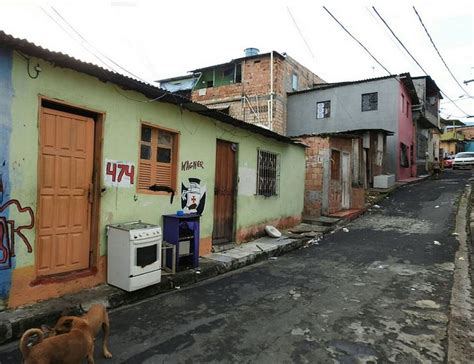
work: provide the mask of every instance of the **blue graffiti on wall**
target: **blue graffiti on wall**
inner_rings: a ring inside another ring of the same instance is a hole
[[[13,96],[12,73],[12,50],[0,47],[0,180],[2,184],[2,190],[0,194],[0,206],[11,199],[10,192],[9,160],[10,150],[10,140],[12,128],[12,120],[11,107]],[[0,270],[0,298],[7,298],[10,290],[12,269]],[[0,214],[1,220],[5,221],[9,220],[8,215],[8,209],[4,209]],[[15,257],[8,261],[8,265],[13,269],[15,265]],[[7,239],[2,237],[2,247]],[[1,230],[6,234],[6,228]]]

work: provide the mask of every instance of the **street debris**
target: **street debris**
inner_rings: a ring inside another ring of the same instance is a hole
[[[279,258],[277,257],[273,256],[268,259],[270,260],[276,260]]]
[[[458,260],[465,260],[464,257],[459,257]]]
[[[458,236],[460,234],[456,232],[454,232],[450,235],[454,236]]]
[[[440,207],[441,206],[437,205],[434,207],[436,209]]]
[[[179,290],[180,288],[180,286],[175,286],[175,289]]]
[[[435,244],[433,245],[441,245],[441,243],[440,242],[435,240],[433,243]]]
[[[291,335],[298,336],[303,336],[310,333],[310,330],[307,328],[303,329],[299,328],[296,328],[291,330]]]
[[[301,296],[302,295],[295,290],[293,289],[289,291],[290,296],[295,300],[299,299]]]
[[[382,207],[380,205],[376,204],[375,203],[372,207],[376,209],[380,209]]]
[[[435,302],[431,300],[420,300],[416,301],[416,306],[420,308],[424,308],[439,309],[440,307],[440,305]]]
[[[343,229],[342,227],[342,231],[346,233],[349,232],[349,229],[348,229],[344,227]]]
[[[266,225],[265,227],[265,231],[266,233],[269,237],[278,238],[282,236],[282,233],[277,229],[274,226],[270,225]]]

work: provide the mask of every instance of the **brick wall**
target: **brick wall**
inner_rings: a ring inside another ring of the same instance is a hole
[[[329,138],[313,137],[305,137],[298,139],[308,146],[305,151],[306,159],[305,187],[304,206],[303,215],[308,216],[317,217],[321,216],[323,185],[323,169],[322,156],[321,152],[329,149]]]
[[[242,83],[227,85],[192,91],[191,97],[193,101],[212,107],[217,105],[230,107],[230,115],[238,119],[251,123],[269,127],[268,108],[270,97],[270,54],[260,57],[244,60],[242,64]],[[286,136],[287,108],[287,92],[292,92],[292,74],[296,74],[298,78],[298,90],[310,88],[316,83],[325,83],[322,79],[287,55],[284,59],[274,53],[274,94],[272,130]]]

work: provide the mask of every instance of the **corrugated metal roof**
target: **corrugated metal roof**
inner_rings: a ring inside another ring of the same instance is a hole
[[[313,133],[307,133],[292,137],[295,138],[310,137],[314,136],[321,137],[329,137],[333,136],[344,137],[360,137],[363,133],[371,131],[372,132],[380,132],[388,136],[392,135],[395,133],[389,130],[378,128],[365,128],[361,129],[351,129],[340,131],[331,132]]]
[[[256,133],[272,139],[287,143],[301,145],[290,138],[252,124],[247,123],[220,112],[216,110],[212,110],[201,104],[193,102],[182,96],[168,92],[149,83],[138,80],[101,67],[91,63],[85,62],[60,52],[52,51],[37,45],[24,39],[16,38],[0,30],[0,46],[7,47],[28,55],[46,60],[60,67],[72,69],[97,78],[104,82],[111,82],[121,87],[126,90],[133,90],[141,93],[145,96],[151,99],[159,98],[159,101],[177,105],[185,109],[230,125]]]
[[[414,85],[413,84],[412,79],[409,73],[403,73],[399,75],[394,74],[381,77],[350,81],[345,81],[341,82],[320,84],[316,85],[312,88],[304,90],[296,91],[288,93],[289,96],[304,93],[317,91],[346,86],[357,84],[372,82],[392,78],[400,78],[400,81],[404,83],[410,93],[411,98],[413,104],[418,104],[419,102]]]
[[[190,72],[198,72],[209,69],[217,67],[220,67],[238,62],[245,60],[249,60],[254,59],[267,57],[271,55],[271,52],[266,52],[268,53],[264,53],[251,56],[246,56],[230,60],[229,62],[207,66],[193,70],[189,71]],[[273,51],[273,54],[283,59],[286,57],[276,51]]]

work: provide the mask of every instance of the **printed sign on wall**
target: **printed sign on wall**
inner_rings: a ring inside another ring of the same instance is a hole
[[[202,214],[205,205],[206,193],[206,185],[201,185],[200,179],[196,178],[188,178],[189,183],[187,187],[182,182],[181,203],[182,208],[185,213],[195,213]]]
[[[104,178],[104,182],[105,186],[121,187],[128,188],[133,187],[135,180],[135,173],[136,169],[134,163],[125,161],[110,160],[106,159],[105,163]]]

